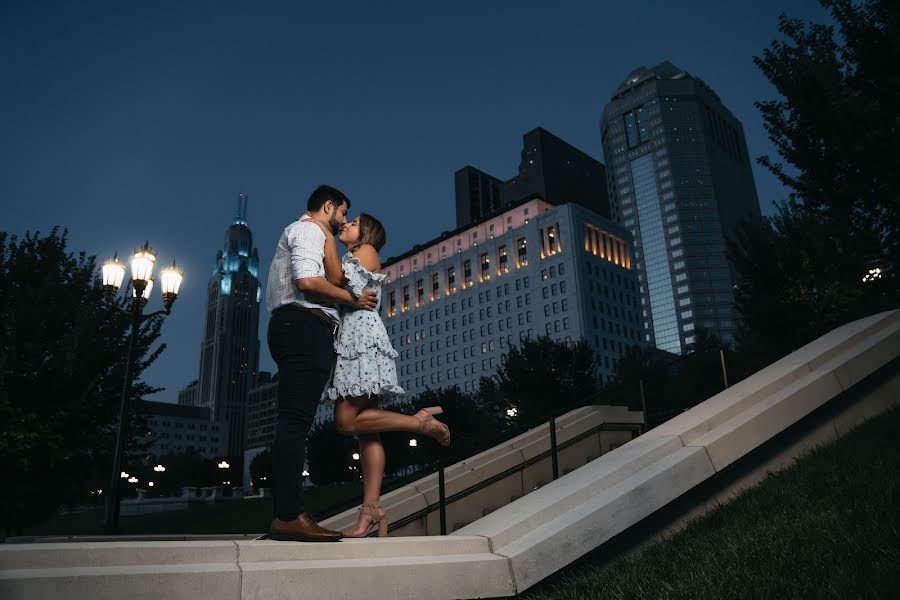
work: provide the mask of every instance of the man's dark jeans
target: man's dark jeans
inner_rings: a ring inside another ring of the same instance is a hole
[[[304,466],[307,436],[314,419],[317,407],[330,373],[334,358],[332,327],[321,317],[309,312],[291,307],[283,307],[273,312],[268,327],[268,343],[271,354],[278,367],[278,420],[273,448],[274,490],[274,515],[281,520],[288,521],[295,519],[304,510],[302,488],[302,471]]]

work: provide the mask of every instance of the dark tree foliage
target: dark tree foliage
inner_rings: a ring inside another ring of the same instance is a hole
[[[834,228],[834,252],[863,252],[862,259],[896,262],[900,233],[900,171],[895,160],[900,154],[900,79],[900,4],[887,0],[855,2],[848,0],[819,0],[834,18],[834,25],[807,23],[781,15],[778,30],[788,39],[774,42],[755,62],[783,98],[758,103],[768,133],[784,163],[763,156],[760,160],[792,191],[790,199]]]
[[[722,341],[713,333],[699,327],[695,332],[696,342],[688,347],[684,355],[677,355],[650,348],[632,347],[619,359],[615,379],[592,399],[595,404],[626,405],[632,410],[646,410],[647,424],[652,427],[713,396],[724,388],[720,351],[724,349]],[[728,352],[728,363],[732,362],[733,354]],[[644,402],[641,401],[641,386],[643,386]],[[730,376],[730,384],[736,379]]]
[[[490,407],[485,404],[479,394],[465,393],[457,386],[425,391],[418,395],[413,402],[414,411],[429,406],[442,406],[444,413],[437,417],[449,427],[451,434],[451,447],[443,448],[428,436],[417,435],[418,440],[417,453],[421,458],[444,459],[454,457],[465,458],[487,448],[486,443],[498,438],[503,425],[503,419],[497,407]]]
[[[800,346],[840,324],[900,304],[900,279],[897,272],[900,237],[900,171],[897,167],[900,140],[900,3],[876,0],[855,3],[848,0],[820,0],[835,20],[833,25],[807,23],[782,16],[778,26],[785,39],[773,42],[755,62],[782,97],[756,103],[781,160],[765,156],[759,159],[790,191],[789,199],[779,205],[776,216],[742,225],[728,251],[740,277],[736,303],[742,319],[736,336],[741,354],[757,357],[758,367]],[[863,283],[863,278],[875,267],[882,269],[882,279]]]
[[[249,471],[252,484],[255,489],[272,487],[273,481],[273,463],[271,450],[267,449],[254,456],[249,465]]]
[[[598,388],[594,372],[594,354],[584,339],[574,343],[561,342],[545,336],[532,340],[524,340],[520,346],[511,348],[497,371],[499,386],[510,407],[516,409],[519,423],[536,423],[574,407],[584,405],[587,399],[594,395]]]
[[[307,438],[307,451],[306,456],[311,483],[319,485],[357,480],[360,473],[347,468],[356,464],[351,460],[351,456],[354,452],[358,452],[358,443],[354,437],[341,435],[336,428],[335,422],[330,418],[313,425]]]
[[[183,487],[190,487],[222,486],[223,472],[218,467],[218,461],[206,458],[194,450],[161,456],[136,468],[129,468],[129,473],[133,473],[139,478],[141,482],[154,481],[153,489],[148,489],[145,484],[141,486],[148,491],[148,496],[180,496]],[[162,465],[167,469],[163,472],[154,472],[153,467],[158,464]]]
[[[0,498],[4,526],[8,532],[19,532],[25,526],[50,516],[62,504],[89,501],[91,490],[107,490],[111,456],[119,410],[130,324],[128,317],[117,312],[105,299],[93,257],[67,252],[66,232],[54,229],[46,236],[28,233],[21,239],[0,231],[0,470],[5,474],[6,488]],[[143,325],[135,346],[132,401],[156,391],[138,380],[142,373],[158,356],[165,346],[150,350],[160,334],[161,319],[151,319]]]

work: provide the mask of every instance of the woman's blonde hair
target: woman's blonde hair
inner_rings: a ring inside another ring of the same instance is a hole
[[[363,213],[358,214],[359,224],[359,237],[356,243],[348,250],[352,252],[356,250],[364,244],[368,244],[374,247],[376,251],[380,251],[386,242],[386,236],[385,229],[379,221],[370,215]]]

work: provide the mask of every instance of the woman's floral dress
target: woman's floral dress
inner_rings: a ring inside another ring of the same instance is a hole
[[[363,310],[348,310],[343,312],[340,330],[335,341],[336,360],[333,378],[326,395],[332,400],[342,397],[377,396],[382,400],[391,400],[406,393],[398,384],[395,360],[398,354],[391,345],[386,329],[377,311],[381,301],[382,284],[387,275],[380,273],[373,273],[362,267],[359,260],[349,252],[342,257],[343,272],[348,281],[347,286],[354,295],[359,295],[364,291],[376,292],[378,306],[375,311]]]

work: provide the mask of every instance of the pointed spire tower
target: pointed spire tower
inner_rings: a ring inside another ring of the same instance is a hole
[[[237,211],[226,232],[224,249],[217,252],[214,270],[208,284],[206,320],[201,351],[197,404],[202,407],[209,407],[211,421],[225,420],[228,425],[228,452],[227,461],[237,468],[236,473],[241,473],[246,427],[246,411],[249,389],[255,384],[259,360],[259,341],[258,337],[260,286],[258,278],[258,249],[253,247],[252,234],[246,220],[248,197],[242,192],[237,198]]]

